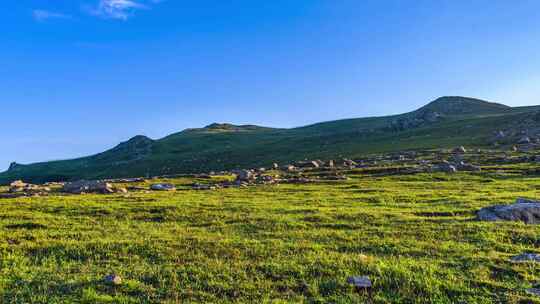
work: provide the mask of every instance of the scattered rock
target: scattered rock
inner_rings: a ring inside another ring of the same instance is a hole
[[[463,154],[467,152],[466,148],[462,146],[455,148],[452,152],[456,154]]]
[[[463,163],[465,162],[461,162],[456,166],[457,170],[462,171],[480,172],[481,170],[482,169],[478,166],[476,166],[471,164]]]
[[[298,162],[296,163],[297,167],[302,168],[311,168],[313,169],[318,168],[320,167],[319,162],[315,161],[304,161],[302,162]]]
[[[343,163],[345,167],[353,168],[357,166],[358,164],[354,161],[350,159],[343,159]]]
[[[530,262],[540,262],[540,256],[539,254],[531,253],[525,253],[517,256],[512,257],[510,260],[515,263]]]
[[[436,171],[438,171],[448,173],[455,173],[457,172],[457,168],[449,163],[447,162],[443,162],[435,167]]]
[[[150,187],[151,190],[158,191],[175,191],[176,189],[176,188],[173,184],[167,183],[160,183],[156,184],[152,184]]]
[[[22,181],[22,180],[18,180],[13,182],[10,184],[10,187],[19,187],[21,188],[26,186],[27,184]]]
[[[236,175],[236,179],[239,181],[250,181],[254,180],[256,176],[255,175],[251,170],[238,170],[233,173]]]
[[[122,278],[119,276],[115,274],[112,274],[105,276],[104,281],[106,284],[113,285],[117,286],[122,284]]]
[[[481,221],[521,221],[527,224],[540,224],[540,202],[519,198],[514,205],[497,205],[483,208],[477,212],[477,219]]]
[[[196,190],[215,190],[219,187],[213,185],[203,184],[198,183],[194,183],[192,186],[193,189]]]
[[[540,288],[530,288],[526,290],[526,292],[532,295],[539,296],[540,296]]]
[[[527,136],[522,137],[517,143],[520,144],[529,144],[531,143],[531,139]]]
[[[280,181],[282,182],[294,184],[304,184],[316,182],[316,180],[312,179],[311,179],[300,177],[296,178],[291,178],[283,180]]]
[[[128,192],[127,188],[121,187],[118,188],[118,187],[114,189],[115,192],[120,193],[128,193]]]
[[[352,276],[354,277],[350,277],[347,279],[347,283],[354,286],[355,288],[360,289],[368,289],[372,287],[372,283],[369,277],[367,276]]]
[[[296,167],[293,165],[288,165],[284,166],[283,170],[288,172],[292,172],[296,171]]]
[[[16,180],[18,181],[15,181],[10,184],[9,193],[15,193],[25,195],[38,195],[45,194],[51,191],[50,187],[36,185],[32,184],[26,183],[20,180]]]

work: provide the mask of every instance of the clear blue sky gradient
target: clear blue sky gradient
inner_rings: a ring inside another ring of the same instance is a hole
[[[78,157],[103,151],[138,134],[158,138],[189,127],[199,127],[214,122],[249,123],[279,127],[290,127],[343,118],[393,114],[413,110],[442,95],[466,95],[514,105],[540,104],[540,1],[442,1],[274,0],[270,1],[176,0],[120,0],[145,6],[106,13],[99,5],[100,0],[75,0],[65,1],[31,0],[27,1],[7,1],[3,4],[0,40],[0,97],[2,118],[0,122],[0,169],[6,168],[11,160],[22,163]]]

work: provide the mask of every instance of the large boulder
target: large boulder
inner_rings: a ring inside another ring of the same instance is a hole
[[[89,193],[100,193],[105,194],[114,192],[113,186],[109,183],[102,181],[90,181],[83,180],[79,181],[67,183],[63,186],[62,191],[68,193],[74,194]]]
[[[527,224],[540,224],[540,202],[526,199],[519,198],[514,205],[497,205],[483,208],[477,212],[477,219],[481,221],[521,221]]]

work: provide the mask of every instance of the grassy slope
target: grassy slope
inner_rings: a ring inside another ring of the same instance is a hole
[[[361,303],[365,301],[344,282],[349,275],[367,274],[374,280],[375,303],[540,303],[539,299],[526,294],[524,290],[540,279],[536,265],[508,263],[509,257],[527,251],[537,251],[539,227],[515,223],[485,223],[471,220],[476,210],[487,205],[513,202],[516,197],[538,197],[540,177],[520,175],[520,165],[500,166],[496,170],[512,169],[506,174],[487,172],[479,174],[389,176],[385,177],[365,176],[353,172],[351,181],[323,184],[268,186],[207,192],[188,190],[189,179],[170,180],[185,190],[174,193],[131,193],[127,195],[57,196],[0,200],[0,303],[268,303]],[[124,277],[124,285],[114,288],[106,286],[100,279],[113,271]]]
[[[23,166],[19,170],[0,174],[0,184],[19,179],[37,182],[86,178],[121,177],[200,172],[262,166],[270,166],[273,162],[284,163],[307,158],[319,158],[326,159],[342,157],[359,157],[367,154],[410,149],[441,148],[463,145],[478,147],[484,146],[495,130],[513,121],[519,121],[520,117],[538,108],[510,108],[502,105],[467,99],[466,110],[458,115],[448,116],[444,121],[400,132],[385,130],[395,118],[415,116],[419,111],[430,110],[444,112],[449,110],[445,99],[436,101],[417,111],[401,115],[387,117],[352,119],[322,123],[296,129],[275,129],[247,126],[240,131],[231,130],[226,126],[219,125],[215,128],[186,130],[154,142],[152,153],[143,159],[127,163],[122,161],[130,158],[129,152],[112,150],[98,155],[74,160],[51,162]],[[456,111],[451,106],[449,111]]]

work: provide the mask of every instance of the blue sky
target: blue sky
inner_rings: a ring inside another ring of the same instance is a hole
[[[71,0],[67,1],[29,0],[3,3],[0,40],[0,98],[2,118],[0,122],[0,168],[6,168],[11,160],[23,163],[76,157],[100,152],[138,134],[158,138],[186,128],[203,126],[213,122],[252,123],[269,126],[288,127],[335,119],[399,113],[412,110],[441,95],[465,95],[516,105],[540,104],[540,56],[540,1],[441,1],[275,0],[269,1],[211,0]]]

